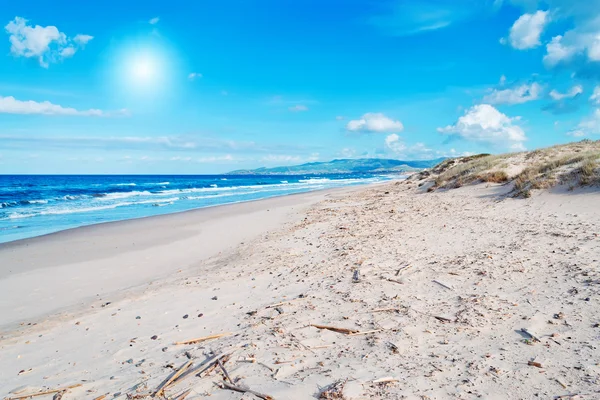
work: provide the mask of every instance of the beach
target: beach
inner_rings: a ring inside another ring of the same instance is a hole
[[[522,200],[506,196],[508,185],[488,183],[429,193],[415,181],[396,181],[366,186],[328,190],[79,228],[36,238],[0,245],[1,338],[0,393],[8,397],[78,385],[65,393],[62,399],[143,398],[152,393],[169,398],[251,399],[256,397],[220,387],[228,375],[236,388],[250,389],[277,399],[339,398],[350,399],[527,399],[574,395],[591,399],[600,397],[600,353],[597,349],[600,248],[600,193],[584,188],[569,192],[559,187]],[[189,371],[158,390],[182,367]],[[227,374],[213,362],[219,358]]]

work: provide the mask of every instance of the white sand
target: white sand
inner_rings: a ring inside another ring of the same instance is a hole
[[[600,280],[600,193],[543,193],[526,200],[503,199],[498,195],[507,187],[481,185],[427,194],[413,184],[398,184],[283,198],[220,208],[219,216],[198,212],[92,227],[0,247],[0,285],[3,334],[0,343],[0,393],[21,392],[81,383],[81,387],[70,390],[62,399],[119,398],[149,392],[191,357],[196,365],[217,352],[236,349],[226,366],[233,380],[279,399],[314,399],[323,387],[346,378],[345,399],[422,399],[543,399],[578,393],[586,399],[600,398],[599,304]],[[214,384],[223,380],[219,370],[201,378],[192,376],[165,390],[171,396],[191,387],[189,398],[250,399],[254,396],[221,389]],[[313,328],[309,324],[323,324],[376,333],[354,336]],[[176,345],[172,342],[224,332],[234,335],[193,345]],[[542,341],[525,343],[524,327]],[[352,270],[360,265],[361,282],[352,283]],[[386,376],[399,381],[383,385],[371,382]],[[288,300],[279,310],[266,306]],[[38,325],[13,326],[20,320]],[[252,356],[258,363],[240,362]],[[391,307],[398,311],[373,311]],[[46,316],[62,309],[61,315]],[[542,368],[527,364],[538,361]]]

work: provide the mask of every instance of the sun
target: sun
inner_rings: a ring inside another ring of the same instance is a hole
[[[155,61],[149,57],[145,56],[132,60],[130,70],[131,77],[137,81],[141,83],[150,83],[151,79],[156,77],[157,73],[157,66]]]

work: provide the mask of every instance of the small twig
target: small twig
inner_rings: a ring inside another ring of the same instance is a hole
[[[182,345],[193,344],[209,340],[231,335],[231,333],[222,333],[220,334],[212,335],[183,341],[173,343],[176,345]]]
[[[375,313],[380,312],[384,312],[391,311],[400,312],[401,310],[400,308],[396,307],[393,307],[389,308],[381,308],[372,310],[369,312]]]
[[[383,377],[385,378],[380,378],[372,381],[372,383],[376,384],[383,383],[387,383],[396,382],[399,380],[392,377]]]
[[[379,329],[378,330],[374,330],[359,332],[349,334],[349,336],[355,336],[368,334],[381,332],[383,330]]]
[[[183,400],[191,393],[192,389],[188,389],[180,394],[173,399],[175,400]]]
[[[26,399],[32,397],[40,396],[44,395],[57,393],[66,391],[70,389],[82,386],[82,384],[74,384],[76,385],[71,385],[66,387],[55,389],[48,390],[40,392],[28,394],[26,395],[22,395],[14,397],[5,398],[5,400],[15,400]]]
[[[445,284],[437,280],[433,280],[433,282],[449,290],[455,290],[452,287]]]
[[[191,366],[193,361],[189,360],[183,365],[175,372],[158,386],[156,390],[153,395],[153,397],[162,395],[165,389],[166,388],[174,381],[178,378]]]
[[[228,381],[233,384],[234,383],[230,377],[228,373],[220,359],[217,359],[217,362],[219,366],[223,372]]]
[[[272,396],[264,394],[251,390],[252,389],[242,387],[227,383],[228,382],[222,382],[223,388],[243,393],[250,393],[257,397],[262,399],[265,400],[275,400]]]
[[[387,281],[399,284],[404,284],[404,282],[402,282],[402,281],[387,277],[381,276],[381,278]]]
[[[528,361],[528,365],[531,366],[533,366],[539,368],[543,368],[542,364],[538,362],[532,361]]]
[[[346,334],[350,334],[357,333],[360,331],[345,328],[341,328],[337,327],[323,325],[313,324],[309,325],[311,326],[320,329],[328,330],[336,332]]]

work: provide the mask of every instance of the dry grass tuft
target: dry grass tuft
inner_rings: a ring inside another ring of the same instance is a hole
[[[446,160],[432,169],[416,175],[419,180],[426,179],[434,181],[434,185],[429,191],[441,188],[450,189],[481,182],[504,184],[512,181],[514,185],[512,193],[515,197],[530,197],[532,190],[541,189],[547,189],[560,184],[568,185],[571,191],[577,186],[590,185],[600,185],[600,141],[583,140],[583,141],[526,152],[497,155],[483,154]]]
[[[483,181],[483,182],[500,183],[504,183],[508,181],[509,181],[509,177],[507,173],[504,171],[494,171],[492,172],[491,172],[480,175],[479,179]]]

